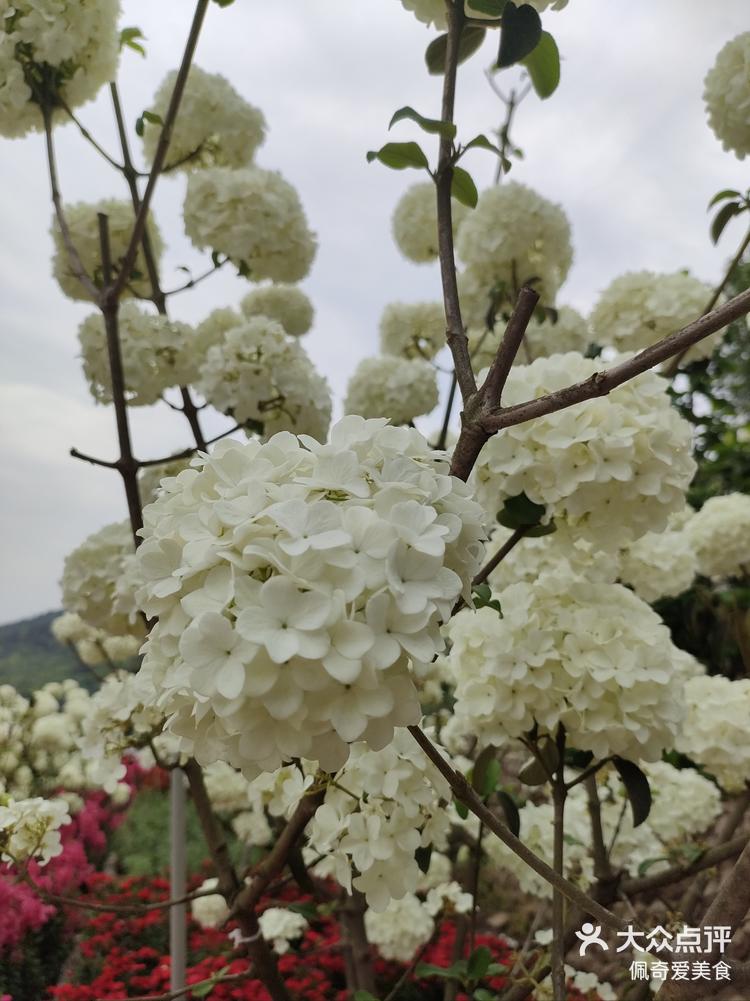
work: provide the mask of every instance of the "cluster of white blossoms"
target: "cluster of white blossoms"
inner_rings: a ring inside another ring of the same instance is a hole
[[[100,0],[96,3],[82,3],[75,0],[0,0],[0,133],[11,139],[44,127],[41,105],[46,102],[56,121],[64,121],[62,102],[73,109],[93,98],[104,84],[115,78],[119,51],[117,25],[120,9],[119,0]]]
[[[712,294],[712,287],[683,271],[665,274],[641,271],[627,273],[613,280],[600,295],[590,315],[590,323],[594,341],[600,346],[611,346],[622,352],[640,351],[682,328],[702,315]],[[709,357],[724,335],[724,329],[698,342],[686,352],[684,362],[689,363]]]
[[[685,683],[684,690],[687,712],[683,728],[674,746],[714,776],[725,790],[732,793],[742,791],[750,777],[750,740],[747,723],[750,706],[750,679],[730,680],[722,676],[697,675]]]
[[[652,806],[647,823],[664,845],[678,844],[706,830],[721,813],[721,794],[716,785],[692,768],[677,769],[663,760],[644,764],[644,771],[649,781],[652,795]],[[622,785],[618,782],[618,794],[623,796]]]
[[[575,992],[585,998],[595,998],[599,1001],[618,1001],[617,995],[609,982],[600,981],[596,973],[578,970],[566,963],[564,967],[567,988],[571,993]],[[533,997],[535,1001],[556,1001],[551,976],[546,976],[535,988]],[[541,943],[543,939],[541,932],[536,934],[536,940]],[[549,936],[545,941],[547,945],[552,939],[552,934],[550,929]]]
[[[209,456],[193,460],[194,467],[163,483],[158,499],[144,511],[144,540],[136,556],[144,582],[137,597],[147,615],[160,619],[147,640],[142,674],[154,688],[152,698],[169,718],[167,728],[182,738],[183,749],[205,764],[222,758],[251,778],[297,756],[319,761],[325,770],[337,770],[347,758],[349,742],[364,740],[372,747],[384,747],[393,737],[393,727],[419,722],[420,709],[408,667],[409,657],[428,662],[444,647],[439,628],[478,568],[482,553],[481,509],[470,498],[469,487],[449,475],[447,461],[414,429],[388,427],[386,421],[347,417],[332,428],[328,444],[282,432],[265,443],[222,441]]]
[[[636,594],[650,604],[664,597],[675,597],[691,587],[698,571],[698,560],[696,551],[688,529],[681,525],[674,526],[671,518],[668,527],[661,533],[649,532],[622,549],[619,555],[619,577],[622,582],[632,587]]]
[[[289,336],[298,337],[307,333],[312,325],[314,314],[312,303],[306,294],[297,286],[280,283],[255,288],[243,298],[240,305],[245,316],[250,317],[261,315],[280,323]]]
[[[219,892],[213,893],[208,891],[218,890],[219,881],[215,876],[205,880],[199,885],[196,892],[203,895],[195,897],[190,904],[191,913],[194,920],[204,928],[217,928],[224,924],[229,916],[229,909],[223,896]]]
[[[750,31],[740,34],[731,40],[720,50],[712,67],[705,78],[703,95],[710,127],[726,151],[733,151],[740,160],[750,153]]]
[[[0,860],[22,864],[33,858],[43,865],[62,852],[62,846],[59,828],[70,822],[68,804],[62,799],[46,799],[36,797],[29,799],[0,801]]]
[[[238,169],[216,167],[190,173],[183,211],[186,234],[197,249],[208,248],[227,257],[238,266],[245,266],[252,281],[268,280],[295,283],[308,275],[316,250],[316,238],[310,230],[297,192],[279,173],[252,166]]]
[[[316,372],[308,356],[296,339],[289,338],[280,323],[262,315],[239,321],[238,325],[228,329],[221,341],[209,348],[195,384],[207,401],[217,409],[232,416],[238,423],[255,422],[262,424],[264,436],[268,437],[281,430],[309,434],[321,440],[325,437],[331,418],[331,397],[327,381]]]
[[[709,498],[698,512],[688,522],[685,531],[696,553],[700,573],[709,577],[723,577],[742,576],[750,573],[750,496],[739,492]]]
[[[89,625],[76,612],[65,612],[52,621],[50,628],[56,640],[62,644],[74,647],[77,655],[84,664],[93,667],[109,661],[114,662],[129,659],[137,654],[140,646],[140,639],[136,636],[111,636],[102,630]]]
[[[143,467],[138,471],[138,485],[142,506],[151,503],[156,497],[160,488],[161,481],[166,478],[175,476],[190,465],[190,457],[179,459],[174,459],[164,463]]]
[[[120,670],[107,676],[91,698],[86,718],[82,722],[81,735],[76,744],[86,762],[90,772],[100,787],[110,793],[127,772],[122,761],[123,754],[128,750],[150,746],[154,748],[161,761],[169,763],[178,757],[177,741],[170,733],[163,733],[164,717],[151,703],[152,690],[141,675]]]
[[[129,522],[124,521],[108,525],[91,535],[66,557],[61,580],[63,606],[68,611],[77,613],[86,623],[111,635],[144,635],[144,626],[138,615],[128,569],[135,548]]]
[[[339,884],[351,892],[352,885],[365,895],[369,908],[382,912],[389,902],[417,889],[421,873],[414,856],[416,849],[434,845],[438,850],[446,847],[451,820],[444,804],[452,797],[447,782],[427,758],[407,731],[398,730],[389,746],[374,751],[360,742],[353,746],[347,763],[331,784],[308,829],[309,845],[316,852],[324,854]]]
[[[276,953],[282,955],[290,950],[293,941],[302,937],[308,926],[308,922],[303,915],[284,908],[272,907],[265,910],[259,917],[258,922],[261,933],[264,939],[271,943]]]
[[[590,582],[613,583],[617,580],[618,564],[615,555],[595,548],[585,540],[571,536],[570,532],[560,529],[549,535],[522,538],[492,572],[488,579],[493,591],[500,591],[512,584],[522,581],[531,584],[543,573],[553,571],[560,573],[571,573]],[[488,546],[489,551],[495,552],[511,538],[511,530],[499,525],[492,532]]]
[[[226,78],[219,74],[208,73],[193,64],[190,69],[176,119],[172,129],[165,168],[176,167],[187,170],[217,166],[224,167],[243,167],[251,161],[257,149],[265,139],[266,123],[262,112],[243,99]],[[166,76],[157,90],[149,110],[155,116],[163,121],[166,117],[177,74],[172,70]],[[143,148],[146,161],[152,164],[162,129],[160,122],[145,119],[143,134]]]
[[[447,27],[447,20],[444,0],[400,0],[405,9],[413,13],[418,20],[429,26],[433,26],[444,31]],[[526,3],[541,13],[548,9],[555,10],[562,10],[567,4],[569,0],[525,0]],[[466,16],[475,19],[492,19],[494,15],[484,12],[480,9],[475,9],[470,0],[466,0],[464,7]]]
[[[554,734],[562,722],[574,747],[592,751],[598,759],[614,754],[635,760],[656,760],[665,748],[671,747],[685,711],[672,663],[674,650],[667,627],[648,605],[622,585],[589,582],[561,569],[542,574],[534,584],[519,582],[499,591],[502,619],[492,607],[461,611],[450,621],[446,631],[453,645],[446,663],[455,680],[455,712],[465,733],[476,734],[482,743],[500,743],[528,732],[536,724],[540,733]]]
[[[125,301],[119,309],[118,328],[127,402],[132,406],[147,406],[156,403],[168,387],[189,385],[196,375],[196,361],[193,351],[193,331],[189,326],[164,316],[147,312],[133,301]],[[92,395],[98,403],[108,404],[112,403],[112,392],[109,356],[104,320],[100,313],[94,313],[83,320],[79,327],[78,334],[84,373]]]
[[[514,290],[531,281],[546,306],[552,304],[559,288],[568,273],[573,258],[570,225],[563,210],[524,185],[512,181],[485,190],[480,196],[476,207],[459,226],[456,241],[457,255],[464,264],[463,285],[464,294],[472,284],[482,300],[485,313],[492,289],[499,284],[505,285],[506,293],[515,299]]]
[[[417,417],[431,412],[438,404],[439,396],[436,370],[430,362],[420,358],[406,359],[392,354],[366,358],[358,364],[348,383],[344,406],[345,413],[371,418],[385,415],[396,424],[405,424]]]
[[[643,373],[604,396],[508,428],[490,439],[480,455],[473,474],[477,498],[492,518],[503,506],[506,499],[525,493],[530,500],[547,508],[547,517],[604,549],[620,547],[650,531],[663,531],[670,515],[685,506],[685,492],[697,467],[691,455],[692,429],[671,404],[665,380],[652,372]],[[601,362],[572,352],[513,367],[504,390],[503,401],[506,407],[528,401],[588,378],[603,367]]]
[[[431,181],[411,185],[401,197],[394,211],[392,219],[392,234],[397,247],[405,257],[415,263],[427,263],[438,259],[438,242],[437,210],[435,184]],[[452,218],[454,237],[459,226],[470,210],[457,200],[452,199]]]
[[[379,327],[381,351],[385,354],[410,358],[432,359],[446,344],[446,324],[444,306],[438,302],[429,302],[407,303],[395,302],[387,305],[382,314]]]
[[[577,310],[567,306],[561,306],[557,311],[557,320],[546,319],[542,322],[534,315],[529,322],[524,337],[531,359],[573,351],[584,354],[591,343],[593,339],[588,322]],[[523,358],[523,347],[520,354]]]
[[[472,895],[461,890],[459,883],[447,881],[431,886],[425,900],[415,893],[409,892],[399,899],[392,899],[384,911],[366,910],[364,918],[367,940],[376,947],[384,959],[404,963],[410,962],[418,950],[431,938],[435,928],[435,919],[442,912],[447,911],[453,914],[468,914],[472,908]]]
[[[65,206],[65,214],[72,242],[77,251],[84,269],[92,281],[100,288],[104,283],[98,220],[98,213],[107,214],[112,266],[116,275],[120,268],[129,245],[135,219],[132,202],[121,200],[108,199],[93,203],[76,203]],[[73,300],[90,301],[91,297],[74,272],[57,220],[53,218],[51,233],[54,243],[53,274],[64,294]],[[132,271],[122,293],[124,297],[135,295],[146,297],[151,293],[143,251],[139,248]],[[147,228],[154,257],[158,261],[163,249],[163,241],[152,215]]]

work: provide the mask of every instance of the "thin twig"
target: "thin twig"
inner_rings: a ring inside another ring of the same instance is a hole
[[[163,294],[167,298],[193,288],[205,280],[213,275],[223,267],[227,262],[229,258],[225,258],[221,261],[197,276],[191,279],[182,285],[170,290],[165,291]]]
[[[60,98],[58,93],[57,101],[71,120],[77,127],[83,138],[112,166],[120,172],[124,172],[124,166],[112,157],[97,141],[85,127],[65,101]]]
[[[505,542],[478,572],[472,580],[472,587],[483,583],[524,537],[532,526],[523,526],[514,530],[511,535]]]
[[[480,391],[486,401],[492,406],[500,406],[502,393],[514,361],[523,341],[524,335],[539,299],[539,294],[527,285],[520,289],[516,302],[499,347]]]
[[[117,461],[109,461],[100,459],[81,452],[74,447],[70,447],[69,453],[72,457],[97,466],[114,469],[118,469],[119,465]]]
[[[245,972],[217,977],[211,977],[191,984],[177,990],[166,993],[134,996],[128,996],[117,1001],[174,1001],[191,993],[198,988],[213,985],[228,984],[242,982],[256,975],[251,968]],[[101,998],[94,1001],[109,1001]]]

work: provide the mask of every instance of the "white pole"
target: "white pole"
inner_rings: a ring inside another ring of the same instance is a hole
[[[170,899],[175,900],[184,897],[186,893],[186,791],[185,774],[180,768],[173,768],[170,777]],[[181,991],[186,985],[187,940],[186,903],[181,903],[170,908],[170,927],[171,991]]]

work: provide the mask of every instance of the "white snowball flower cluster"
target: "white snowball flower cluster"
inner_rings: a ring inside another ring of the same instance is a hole
[[[160,489],[162,480],[178,475],[183,469],[188,468],[190,461],[189,457],[141,468],[138,474],[138,484],[141,501],[143,506],[152,502],[156,497]]]
[[[600,1001],[618,1001],[618,997],[610,983],[600,981],[595,973],[578,970],[566,963],[564,967],[568,990],[577,992],[585,998],[595,997]],[[556,1001],[551,977],[549,976],[535,987],[534,996],[534,1001]],[[538,935],[536,940],[540,940]]]
[[[720,814],[722,809],[720,792],[716,785],[692,768],[677,769],[663,760],[644,764],[644,771],[649,781],[652,794],[652,807],[647,822],[649,827],[665,845],[678,844],[706,830]],[[622,785],[618,789],[622,796]]]
[[[525,333],[525,339],[530,356],[534,358],[573,351],[584,354],[593,340],[588,322],[577,310],[567,306],[559,306],[556,322],[550,319],[540,322],[536,315],[532,316]]]
[[[643,600],[652,603],[662,598],[677,596],[690,588],[698,571],[697,555],[689,533],[683,527],[673,528],[671,520],[666,530],[660,533],[649,532],[621,551],[619,575],[621,581],[630,586]]]
[[[221,815],[228,815],[248,808],[252,797],[252,790],[251,783],[238,771],[222,761],[216,761],[203,770],[204,783],[213,807],[216,812]]]
[[[685,531],[696,552],[700,573],[710,577],[725,577],[740,576],[750,573],[750,495],[738,493],[709,498],[687,524]]]
[[[537,724],[540,733],[555,734],[559,722],[564,724],[572,746],[592,751],[598,759],[614,754],[635,760],[656,760],[664,749],[672,745],[684,712],[672,662],[674,650],[667,627],[648,605],[622,585],[591,583],[563,570],[542,574],[534,584],[519,582],[498,593],[503,617],[490,607],[459,612],[446,627],[452,646],[447,662],[456,680],[455,713],[463,722],[464,732],[478,735],[483,743],[501,743],[509,737],[519,737]]]
[[[183,212],[186,235],[198,249],[209,248],[228,257],[238,266],[246,266],[252,281],[267,279],[279,282],[296,282],[308,275],[316,250],[316,238],[310,230],[297,192],[279,173],[254,167],[235,169],[216,167],[192,173],[189,177]]]
[[[665,274],[640,271],[627,273],[615,279],[599,296],[590,317],[593,340],[600,345],[613,347],[619,351],[638,351],[655,343],[701,316],[712,293],[712,287],[683,271]],[[721,330],[692,346],[685,354],[684,361],[689,363],[709,357],[726,332]]]
[[[439,398],[436,369],[427,361],[419,358],[407,359],[393,355],[380,355],[362,360],[350,378],[344,403],[344,409],[347,414],[357,414],[367,418],[386,417],[398,424],[405,424],[417,417],[431,412],[437,405]]]
[[[125,776],[125,767],[121,762],[125,751],[153,744],[161,760],[168,762],[179,757],[174,737],[163,733],[164,717],[150,702],[152,690],[141,675],[122,670],[108,676],[91,699],[88,713],[82,725],[82,731],[78,746],[98,784],[108,792]]]
[[[394,211],[392,219],[392,234],[397,247],[406,258],[416,263],[426,263],[437,260],[439,253],[438,240],[436,192],[432,180],[411,185],[401,197]],[[452,217],[454,236],[459,226],[470,210],[457,200],[452,199]],[[435,5],[435,0],[426,1]]]
[[[76,203],[65,206],[65,213],[72,240],[87,274],[98,287],[103,286],[103,276],[97,213],[107,214],[113,271],[120,269],[129,244],[135,219],[132,205],[129,201],[108,199],[93,203]],[[90,301],[91,297],[73,271],[57,221],[54,217],[51,230],[54,245],[53,274],[64,294],[73,300]],[[143,251],[139,248],[130,277],[123,290],[123,297],[135,295],[146,297],[151,293]],[[152,215],[148,224],[150,243],[157,262],[163,250],[163,241]]]
[[[577,538],[561,528],[550,535],[539,537],[525,537],[516,544],[489,576],[488,582],[495,592],[520,581],[533,584],[542,572],[572,573],[586,581],[611,584],[617,580],[618,566],[616,555],[596,549],[584,539]],[[512,532],[508,529],[499,525],[491,534],[488,549],[494,553],[510,539]]]
[[[446,30],[447,22],[444,0],[400,0],[405,9],[413,13],[418,20],[429,26],[433,25],[440,30]],[[548,9],[559,10],[567,6],[568,0],[526,0],[524,1],[541,13]],[[466,0],[464,9],[467,17],[478,19],[490,19],[494,16],[472,7],[471,0]]]
[[[225,167],[243,167],[251,161],[257,149],[265,139],[266,123],[262,112],[243,99],[226,78],[219,74],[208,73],[192,64],[171,135],[166,164],[167,169],[177,165],[186,170],[216,166]],[[164,121],[177,77],[176,71],[170,71],[158,88],[149,110]],[[160,123],[144,120],[143,149],[147,163],[152,164],[162,129]]]
[[[229,909],[223,896],[219,893],[211,893],[207,891],[218,890],[219,883],[218,878],[214,877],[203,881],[196,891],[207,895],[199,896],[191,901],[190,906],[193,919],[204,928],[216,929],[220,927],[229,918]]]
[[[46,799],[36,797],[17,801],[10,799],[4,804],[0,799],[0,860],[21,864],[33,858],[43,866],[62,851],[59,828],[70,822],[68,803],[61,799]]]
[[[650,531],[663,531],[670,515],[684,506],[686,489],[697,467],[691,456],[692,434],[690,425],[672,408],[665,380],[652,372],[643,373],[606,395],[509,428],[489,440],[475,467],[476,497],[492,517],[501,509],[505,499],[525,493],[532,502],[546,506],[547,516],[605,550],[623,546]],[[588,378],[603,367],[601,362],[572,352],[538,359],[528,366],[513,366],[502,397],[506,406],[531,400]]]
[[[111,635],[143,635],[145,630],[136,608],[135,599],[126,576],[127,565],[134,552],[134,544],[129,522],[125,521],[108,525],[88,537],[65,559],[61,581],[63,607],[67,610],[78,613],[86,623]]]
[[[293,285],[278,283],[254,289],[243,298],[240,305],[245,316],[250,317],[263,315],[281,324],[287,334],[297,338],[307,333],[312,325],[314,314],[312,303],[306,294],[298,287]]]
[[[478,568],[482,553],[481,509],[470,498],[469,487],[449,475],[444,454],[433,452],[417,430],[387,426],[387,421],[347,417],[332,428],[328,444],[282,432],[266,443],[225,441],[175,479],[165,481],[159,498],[145,510],[144,540],[136,555],[145,582],[138,596],[147,616],[160,618],[147,641],[142,673],[154,687],[153,698],[170,718],[167,726],[203,764],[222,758],[251,778],[297,756],[319,761],[325,770],[336,770],[346,759],[349,743],[361,739],[378,748],[391,741],[394,727],[418,722],[419,707],[408,669],[408,657],[429,662],[444,646],[438,629]]]
[[[104,84],[115,78],[119,51],[117,25],[120,9],[119,0],[100,0],[95,4],[64,0],[0,0],[0,18],[2,25],[0,36],[0,135],[13,139],[43,129],[42,102],[54,110],[54,121],[67,120],[61,111],[62,102],[72,109],[92,99]]]
[[[681,732],[675,744],[676,749],[685,754],[715,777],[724,789],[732,793],[741,791],[750,777],[750,744],[747,722],[750,711],[750,679],[730,680],[722,676],[697,675],[687,681],[684,687],[687,715]]]
[[[258,922],[262,936],[266,941],[271,942],[276,953],[281,955],[289,951],[291,942],[302,937],[308,926],[308,922],[303,915],[284,908],[271,907],[265,910],[259,917]]]
[[[431,938],[435,928],[435,921],[422,900],[411,892],[405,894],[401,899],[391,900],[384,911],[378,912],[371,909],[366,910],[364,917],[365,928],[368,942],[375,946],[383,959],[404,963],[409,963],[417,951]]]
[[[388,747],[372,751],[361,743],[353,745],[348,761],[326,793],[325,801],[318,809],[308,830],[310,847],[327,856],[338,882],[351,893],[351,886],[365,894],[368,906],[374,911],[383,912],[391,899],[399,899],[416,890],[421,874],[414,856],[416,849],[434,844],[438,849],[446,847],[451,820],[441,801],[450,800],[450,790],[446,781],[429,761],[408,732],[400,729]]]
[[[466,217],[459,228],[456,240],[456,252],[466,268],[470,280],[483,290],[486,304],[492,288],[502,282],[508,294],[514,299],[514,289],[532,280],[545,305],[551,304],[571,265],[573,256],[570,225],[561,207],[548,201],[531,189],[517,182],[508,182],[481,192],[476,209]]]
[[[315,371],[308,356],[297,340],[287,337],[281,324],[265,316],[255,316],[228,330],[220,343],[210,347],[200,370],[196,386],[209,403],[224,413],[231,414],[238,423],[249,421],[261,423],[265,437],[284,430],[308,434],[324,439],[330,422],[332,404],[327,381]]]
[[[443,303],[435,302],[403,303],[395,302],[386,306],[381,317],[379,329],[381,351],[385,354],[410,358],[432,359],[446,343],[446,323]]]
[[[725,44],[705,78],[703,95],[710,127],[726,151],[733,151],[740,160],[750,153],[750,31],[740,34]]]
[[[193,352],[193,332],[189,326],[164,316],[147,312],[134,302],[125,301],[119,309],[119,335],[127,401],[132,406],[148,406],[157,402],[165,390],[173,386],[188,385],[195,377],[196,361]],[[108,347],[103,317],[99,312],[86,317],[79,326],[78,335],[84,372],[91,394],[98,403],[108,404],[112,402],[112,391]]]

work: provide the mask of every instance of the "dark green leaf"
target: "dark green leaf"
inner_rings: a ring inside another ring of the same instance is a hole
[[[378,999],[368,991],[364,989],[359,989],[354,992],[353,1001],[378,1001]]]
[[[135,129],[136,133],[139,137],[142,137],[144,133],[144,120],[142,116],[139,116],[136,121],[135,125]]]
[[[499,155],[501,155],[501,151],[499,147],[488,139],[486,135],[482,134],[479,134],[467,143],[463,148],[462,153],[470,149],[475,148],[485,149],[494,152]]]
[[[477,757],[472,772],[472,786],[483,799],[490,795],[494,790],[500,775],[500,764],[496,757],[497,751],[493,746],[489,745],[483,749]]]
[[[217,5],[223,8],[230,6],[235,0],[213,0]]]
[[[531,501],[524,492],[506,500],[504,506],[497,516],[498,522],[508,528],[515,529],[539,525],[546,512],[546,508]]]
[[[644,876],[653,865],[659,862],[670,860],[665,856],[656,857],[647,859],[640,863],[637,869],[637,876]]]
[[[146,40],[142,32],[138,27],[126,27],[121,30],[119,38],[119,45],[120,49],[127,47],[145,57],[146,53],[145,49],[138,39]]]
[[[721,201],[729,199],[740,198],[741,194],[739,191],[732,189],[723,189],[715,194],[709,202],[707,208],[709,209]]]
[[[507,826],[517,838],[520,834],[520,816],[518,808],[512,797],[506,791],[500,790],[496,794],[505,815]]]
[[[429,73],[433,75],[442,75],[445,71],[447,44],[447,34],[443,34],[431,42],[426,51],[425,59]],[[471,26],[464,26],[459,44],[458,60],[459,64],[465,61],[479,49],[485,37],[485,28]]]
[[[463,802],[454,799],[454,805],[458,814],[461,819],[467,819],[469,812],[468,808]]]
[[[461,203],[471,208],[475,208],[478,200],[478,194],[476,186],[471,176],[467,171],[460,167],[454,166],[452,172],[451,195]]]
[[[522,61],[528,72],[534,89],[540,98],[545,99],[551,96],[558,87],[560,80],[560,60],[558,47],[553,37],[549,32],[543,31],[540,40],[533,50]]]
[[[418,168],[428,168],[428,161],[426,155],[418,144],[414,142],[404,143],[387,143],[377,151],[369,151],[366,156],[369,163],[377,159],[385,165],[393,169]]]
[[[414,121],[425,131],[432,134],[437,134],[451,139],[455,137],[456,133],[456,125],[453,123],[435,119],[427,118],[423,116],[410,106],[405,106],[395,112],[388,126],[389,129],[398,122],[406,119]]]
[[[141,117],[146,121],[153,124],[163,125],[163,120],[161,116],[157,114],[150,111],[144,111]]]
[[[441,967],[433,964],[423,963],[418,963],[414,971],[415,977],[419,978],[435,976],[440,978],[455,979],[463,980],[467,974],[467,962],[464,960],[459,960],[447,968]]]
[[[207,998],[217,985],[220,979],[230,973],[232,967],[225,966],[211,977],[209,981],[192,989],[191,993],[194,998]]]
[[[496,69],[501,69],[519,62],[532,52],[539,42],[542,34],[541,20],[537,11],[528,4],[518,6],[508,0],[503,11],[502,24]]]
[[[484,977],[489,967],[492,960],[492,955],[489,949],[485,945],[478,948],[469,956],[467,970],[468,977],[473,980],[478,980]]]
[[[211,255],[211,259],[214,267],[218,267],[222,261],[221,255],[219,252],[214,250]]]
[[[420,847],[415,850],[415,860],[421,872],[425,874],[429,870],[432,852],[432,845],[425,847]]]
[[[584,751],[570,747],[565,748],[564,758],[565,764],[579,770],[583,770],[589,766],[595,757],[591,751]]]
[[[713,244],[717,243],[725,227],[732,218],[743,210],[742,206],[736,202],[727,202],[719,211],[715,217],[711,226],[710,234]]]
[[[466,7],[466,11],[467,15],[471,16],[473,12],[479,12],[487,15],[491,17],[499,18],[502,14],[506,0],[468,0]]]
[[[541,537],[549,534],[553,534],[557,529],[556,525],[554,521],[551,521],[547,524],[533,527],[526,530],[525,536],[531,538]]]
[[[314,921],[318,916],[318,911],[315,905],[311,903],[293,903],[288,905],[288,910],[301,915],[308,921]]]
[[[472,995],[474,1001],[497,1001],[498,994],[485,988],[478,988]],[[505,971],[505,968],[500,967],[501,970]]]
[[[549,781],[549,774],[543,763],[536,757],[532,757],[525,762],[519,770],[518,775],[519,780],[525,784],[531,786],[542,785]]]
[[[649,783],[647,777],[637,765],[630,761],[614,756],[613,761],[623,783],[630,803],[633,817],[633,826],[637,827],[647,819],[651,809],[652,799]]]

